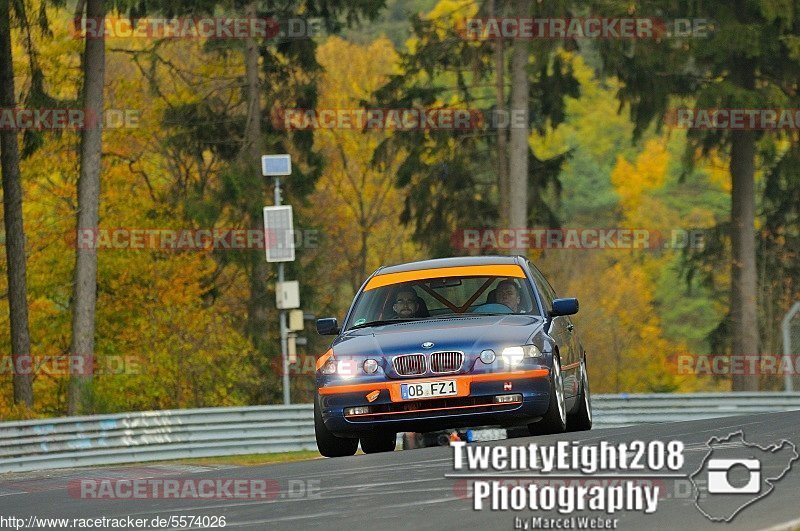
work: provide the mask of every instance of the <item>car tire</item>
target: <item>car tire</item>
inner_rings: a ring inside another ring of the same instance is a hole
[[[314,400],[314,420],[316,444],[321,455],[325,457],[336,457],[351,456],[355,454],[357,450],[359,440],[355,438],[348,438],[338,437],[331,433],[325,426],[322,418],[319,397]]]
[[[556,434],[565,432],[567,419],[564,392],[560,364],[560,359],[557,353],[553,354],[553,368],[550,375],[550,397],[547,411],[540,421],[528,425],[529,430],[532,435]]]
[[[581,363],[581,387],[580,404],[576,413],[568,417],[568,421],[567,430],[571,432],[582,431],[587,431],[591,429],[592,425],[592,414],[591,397],[586,366],[585,355]]]
[[[366,454],[395,451],[397,434],[394,432],[380,432],[374,434],[363,436],[360,439],[362,451]]]

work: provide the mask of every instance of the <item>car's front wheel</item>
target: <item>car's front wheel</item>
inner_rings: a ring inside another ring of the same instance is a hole
[[[334,457],[351,456],[356,453],[358,446],[359,440],[355,438],[348,438],[338,437],[333,434],[325,427],[321,413],[320,399],[317,397],[314,402],[314,414],[315,436],[318,449],[321,455],[328,457]]]
[[[540,421],[532,423],[528,425],[529,430],[532,435],[539,435],[563,433],[566,429],[567,418],[559,355],[554,352],[553,359],[553,366],[550,376],[550,396],[548,409]]]
[[[362,451],[367,454],[395,451],[397,434],[393,432],[380,432],[373,434],[367,435],[360,437]]]

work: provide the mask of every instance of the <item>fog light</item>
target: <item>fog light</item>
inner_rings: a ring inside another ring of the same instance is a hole
[[[480,360],[485,364],[491,364],[495,361],[496,357],[494,351],[490,349],[485,349],[480,354]]]
[[[494,403],[500,403],[521,402],[522,400],[522,394],[511,394],[509,395],[500,395],[494,397]]]
[[[368,359],[364,361],[363,366],[364,371],[368,374],[372,374],[376,372],[378,368],[378,362],[373,359]]]
[[[363,406],[359,407],[345,408],[344,412],[345,416],[362,415],[370,413],[371,408],[367,406]]]

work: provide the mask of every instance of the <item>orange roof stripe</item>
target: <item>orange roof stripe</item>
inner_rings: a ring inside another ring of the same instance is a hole
[[[500,265],[456,266],[452,267],[418,270],[384,274],[372,277],[365,288],[365,291],[389,285],[418,280],[462,276],[494,276],[524,278],[524,273],[520,265],[510,264]]]

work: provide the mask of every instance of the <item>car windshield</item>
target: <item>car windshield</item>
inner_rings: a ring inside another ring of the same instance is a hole
[[[541,315],[526,279],[500,276],[456,276],[443,278],[423,279],[366,289],[359,297],[350,316],[347,328],[357,328],[394,322],[442,317],[463,314],[510,314]]]

